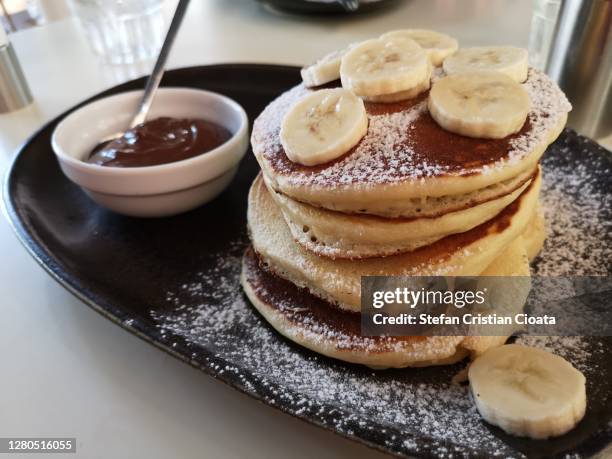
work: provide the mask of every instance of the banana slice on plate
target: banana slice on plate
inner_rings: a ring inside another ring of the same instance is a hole
[[[280,139],[286,154],[291,161],[309,166],[325,163],[345,154],[360,141],[367,132],[368,126],[368,117],[362,100],[346,89],[339,88],[318,90],[300,99],[287,113],[282,120],[280,134]]]
[[[586,407],[585,376],[563,358],[543,350],[514,344],[509,344],[489,350],[475,360],[469,368],[468,375],[472,394],[478,410],[486,421],[499,427],[511,434],[541,439],[562,435],[570,430],[583,418]]]
[[[474,71],[466,73],[445,76],[434,83],[430,91],[428,101],[428,108],[431,116],[441,127],[451,132],[471,137],[496,139],[503,138],[520,130],[526,120],[530,107],[529,97],[525,89],[506,75],[492,71]]]
[[[528,54],[527,50],[521,48],[506,46],[493,46],[489,47],[484,47],[462,48],[452,55],[444,59],[443,66],[444,71],[448,74],[462,73],[477,70],[491,70],[503,73],[519,83],[523,82],[527,79],[528,67]]]
[[[413,89],[429,79],[431,71],[431,65],[426,53],[414,40],[406,38],[399,40],[391,39],[387,40],[379,39],[368,40],[353,47],[344,55],[341,62],[340,73],[343,87],[350,90],[359,96],[378,96],[396,93]]]
[[[301,76],[304,83],[307,87],[313,87],[320,86],[340,78],[340,68],[341,60],[343,56],[349,48],[347,48],[342,50],[329,53],[314,63],[301,69]]]
[[[457,40],[449,36],[432,30],[422,29],[404,29],[387,32],[380,37],[382,39],[407,38],[414,40],[426,51],[431,61],[434,66],[440,66],[445,58],[456,52],[458,48],[458,44]]]

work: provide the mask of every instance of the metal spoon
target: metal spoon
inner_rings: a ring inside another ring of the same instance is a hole
[[[151,74],[147,80],[144,91],[136,112],[126,130],[133,128],[138,125],[144,123],[157,90],[165,70],[165,64],[176,36],[181,24],[190,0],[179,0],[178,4],[157,59]],[[125,131],[121,131],[110,135],[101,140],[99,144],[93,149],[92,155],[103,148],[110,142],[124,135]]]
[[[359,0],[337,0],[340,5],[344,8],[346,12],[354,12],[358,10],[359,6]]]

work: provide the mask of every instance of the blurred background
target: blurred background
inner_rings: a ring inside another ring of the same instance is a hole
[[[332,50],[392,29],[412,27],[436,29],[456,37],[462,46],[487,45],[513,45],[529,48],[531,66],[544,70],[558,82],[574,106],[568,125],[612,148],[612,2],[607,0],[518,0],[513,2],[493,0],[197,0],[192,2],[175,53],[169,64],[175,66],[234,61],[277,63],[303,65]],[[36,86],[37,72],[44,72],[48,84],[61,71],[65,74],[67,65],[85,76],[93,72],[87,88],[100,89],[149,73],[177,0],[0,0],[2,26],[16,46],[17,58],[25,68],[25,80]],[[36,64],[31,62],[33,51],[38,52]],[[46,42],[34,50],[37,40]],[[77,102],[67,94],[67,101]],[[78,92],[80,85],[70,86]]]

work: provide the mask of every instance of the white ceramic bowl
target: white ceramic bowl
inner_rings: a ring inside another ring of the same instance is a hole
[[[233,136],[222,145],[206,153],[187,159],[162,165],[126,168],[95,165],[84,161],[100,140],[111,134],[126,128],[134,112],[143,91],[133,91],[119,94],[95,101],[72,112],[57,125],[52,137],[52,147],[66,176],[81,187],[94,201],[107,208],[122,214],[141,217],[156,217],[172,215],[190,210],[213,199],[227,187],[235,175],[239,162],[248,148],[248,118],[243,108],[236,102],[222,95],[204,90],[185,88],[159,88],[148,115],[149,119],[164,116],[182,118],[202,118],[216,123],[227,128]]]

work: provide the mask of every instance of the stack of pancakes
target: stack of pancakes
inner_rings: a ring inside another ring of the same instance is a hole
[[[425,275],[529,275],[529,260],[537,255],[545,238],[544,221],[538,209],[541,175],[539,161],[546,148],[559,135],[565,124],[570,105],[558,87],[541,72],[531,69],[523,86],[530,97],[531,109],[521,131],[501,139],[482,139],[467,137],[442,129],[427,111],[427,91],[412,99],[391,103],[365,103],[369,124],[367,133],[353,149],[331,162],[310,167],[293,162],[286,156],[279,135],[282,118],[295,102],[312,91],[301,83],[274,100],[255,121],[251,144],[262,170],[250,189],[248,207],[248,224],[252,245],[244,256],[242,283],[250,300],[271,325],[288,338],[323,355],[375,367],[407,367],[450,363],[504,342],[507,337],[365,337],[360,335],[360,284],[362,276]]]

